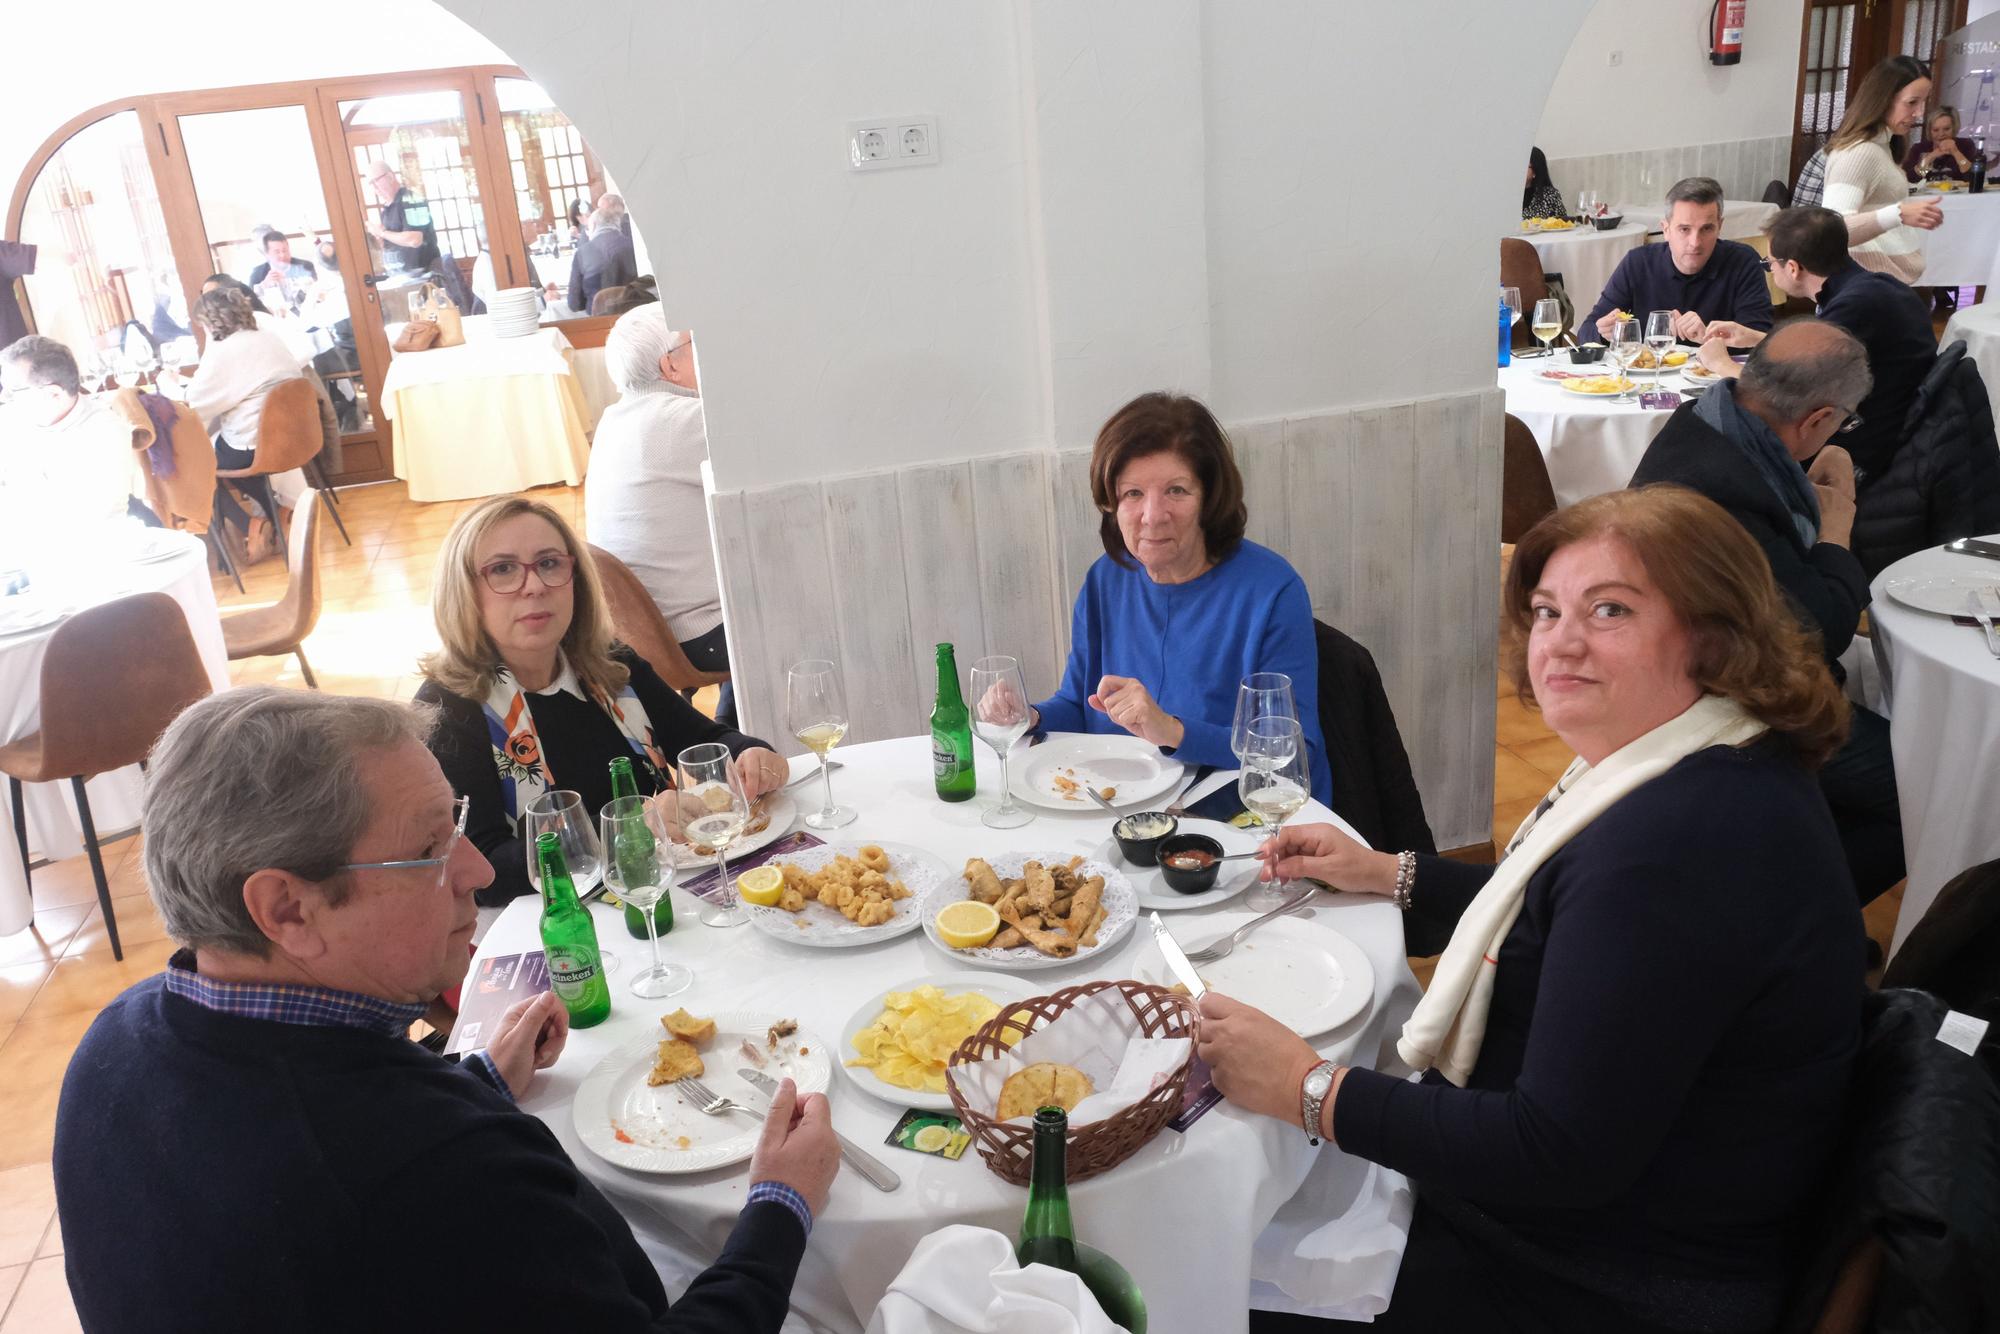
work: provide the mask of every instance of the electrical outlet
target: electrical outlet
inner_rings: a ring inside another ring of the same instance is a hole
[[[897,142],[900,156],[907,158],[918,157],[927,157],[931,155],[931,143],[929,126],[923,121],[899,126]]]
[[[847,164],[851,170],[865,171],[936,164],[940,160],[937,123],[934,117],[907,116],[848,122],[845,149]]]

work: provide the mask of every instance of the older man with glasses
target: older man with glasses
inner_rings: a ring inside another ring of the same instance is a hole
[[[1777,583],[1805,627],[1818,636],[1831,671],[1842,678],[1838,657],[1848,649],[1871,596],[1868,577],[1849,548],[1856,511],[1854,463],[1841,445],[1865,421],[1857,406],[1868,400],[1873,384],[1866,350],[1856,337],[1831,322],[1803,318],[1785,323],[1758,343],[1737,379],[1724,379],[1696,401],[1678,409],[1649,447],[1632,479],[1632,486],[1661,482],[1683,485],[1720,504],[1755,538],[1770,562]],[[1849,867],[1864,904],[1902,878],[1905,863],[1887,720],[1856,705],[1848,742],[1820,769],[1820,783],[1836,818]]]
[[[429,715],[404,704],[247,687],[205,699],[178,718],[155,748],[143,816],[146,880],[168,932],[182,947],[161,974],[135,985],[99,1014],[71,1062],[58,1109],[54,1173],[72,1295],[85,1330],[398,1329],[779,1330],[813,1215],[823,1207],[839,1158],[823,1098],[783,1086],[751,1164],[745,1208],[717,1263],[695,1279],[671,1311],[660,1278],[618,1213],[576,1169],[547,1128],[514,1104],[565,1046],[566,1013],[549,993],[510,1008],[484,1052],[455,1067],[409,1041],[406,1030],[433,996],[463,978],[476,916],[473,895],[493,871],[463,834],[468,813],[425,748]]]

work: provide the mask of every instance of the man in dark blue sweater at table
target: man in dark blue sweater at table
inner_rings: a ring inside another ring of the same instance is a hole
[[[1662,242],[1640,246],[1625,255],[1582,324],[1605,340],[1620,313],[1644,323],[1648,314],[1660,310],[1672,311],[1674,332],[1683,342],[1700,343],[1710,323],[1724,319],[1754,330],[1767,331],[1772,325],[1772,310],[1761,257],[1747,244],[1719,239],[1724,207],[1721,185],[1709,177],[1690,177],[1677,182],[1667,193]]]
[[[99,1014],[71,1062],[59,1101],[53,1171],[73,1302],[85,1331],[318,1331],[583,1330],[717,1334],[780,1330],[814,1213],[823,1207],[839,1160],[824,1098],[782,1086],[749,1167],[745,1207],[717,1262],[695,1279],[670,1310],[661,1279],[620,1214],[579,1172],[542,1121],[515,1108],[515,1096],[562,1051],[566,1013],[550,992],[508,1010],[486,1050],[454,1066],[409,1040],[406,1031],[428,1001],[464,976],[476,914],[472,895],[492,869],[463,835],[464,813],[424,744],[429,719],[406,705],[270,688],[239,688],[197,703],[172,724],[153,752],[143,823],[149,892],[181,952]]]

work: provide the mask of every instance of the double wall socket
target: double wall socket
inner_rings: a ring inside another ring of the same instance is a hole
[[[937,164],[940,158],[936,117],[905,116],[848,122],[845,149],[850,170],[866,171]]]

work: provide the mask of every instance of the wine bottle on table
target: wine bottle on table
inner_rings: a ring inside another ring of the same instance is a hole
[[[948,802],[963,802],[975,794],[976,779],[969,713],[961,692],[952,643],[947,642],[936,645],[937,688],[935,705],[930,719],[933,756],[934,784],[939,799]]]
[[[1108,1255],[1076,1241],[1066,1189],[1066,1150],[1067,1114],[1058,1106],[1040,1108],[1035,1115],[1029,1199],[1016,1254],[1021,1266],[1038,1263],[1076,1274],[1093,1295],[1107,1316],[1132,1334],[1145,1334],[1147,1323],[1145,1302],[1137,1285],[1126,1270]]]
[[[626,875],[625,883],[650,884],[648,862],[655,852],[655,841],[649,831],[637,830],[619,835],[615,846],[609,850],[614,860],[632,869]],[[639,796],[631,758],[619,755],[609,762],[612,799]],[[625,926],[630,935],[639,940],[649,939],[644,913],[634,905],[626,902],[623,906]],[[671,897],[663,893],[652,911],[659,936],[669,934],[673,924]]]
[[[536,846],[540,872],[543,909],[540,921],[540,931],[552,987],[569,1014],[571,1027],[581,1029],[600,1023],[611,1014],[610,993],[594,925],[588,909],[579,902],[561,848],[559,835],[553,831],[537,835]]]
[[[1975,149],[1969,173],[1968,193],[1983,193],[1986,187],[1987,177],[1986,151],[1983,137],[1977,137],[1975,141]]]

